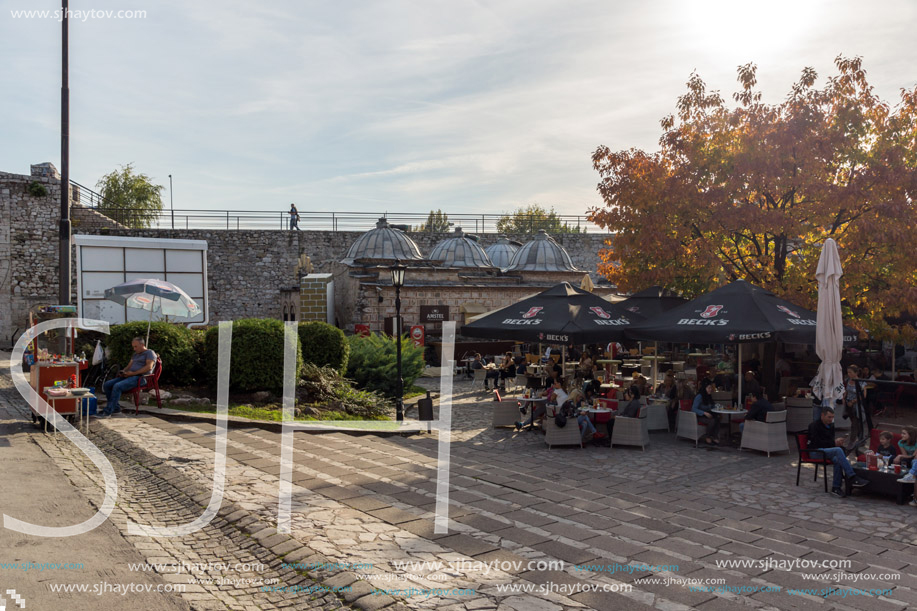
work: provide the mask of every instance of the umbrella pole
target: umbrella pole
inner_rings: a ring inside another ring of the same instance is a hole
[[[654,394],[657,383],[658,379],[658,362],[659,364],[658,355],[658,342],[654,340],[654,350],[653,373],[653,383],[652,385],[653,389]]]
[[[737,397],[739,405],[739,409],[744,409],[744,403],[742,400],[742,384],[744,376],[744,371],[742,371],[742,345],[740,342],[737,349],[738,355],[737,369],[738,371],[738,395]]]
[[[153,302],[151,303],[151,307],[150,314],[148,322],[148,327],[145,345],[148,349],[149,345],[149,338],[152,316],[155,303],[155,296]]]
[[[892,381],[897,379],[895,361],[896,359],[896,345],[893,341],[892,346],[892,350],[891,369],[892,367],[891,377]]]

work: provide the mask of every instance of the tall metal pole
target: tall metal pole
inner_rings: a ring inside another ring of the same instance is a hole
[[[397,384],[396,419],[399,422],[404,420],[404,412],[403,399],[404,387],[402,373],[402,357],[401,334],[401,313],[400,286],[396,286],[396,297],[395,301],[396,313],[396,324],[395,335],[396,345],[397,373],[398,377]]]
[[[64,305],[71,305],[71,234],[70,207],[69,136],[69,51],[68,24],[69,0],[62,0],[63,17],[62,22],[62,74],[61,97],[61,166],[60,197],[59,250],[59,304]]]
[[[176,228],[175,227],[174,220],[174,204],[172,184],[172,176],[173,175],[169,174],[170,188],[170,199],[171,219],[172,229]]]

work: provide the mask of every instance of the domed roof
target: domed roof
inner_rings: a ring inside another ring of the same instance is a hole
[[[474,240],[465,236],[461,227],[457,227],[453,236],[445,239],[435,246],[428,259],[443,263],[439,264],[444,267],[468,267],[472,268],[489,267],[494,267],[493,263],[482,247]]]
[[[578,271],[573,264],[567,251],[553,239],[543,230],[539,230],[535,238],[522,246],[514,255],[509,265],[504,271]]]
[[[485,249],[485,252],[496,267],[505,268],[509,266],[512,259],[519,247],[517,243],[513,243],[504,236],[501,236],[497,242]]]
[[[378,220],[376,227],[360,236],[351,246],[341,264],[352,265],[356,262],[369,261],[396,261],[422,260],[423,258],[416,243],[402,231],[389,226],[387,219],[383,217]]]

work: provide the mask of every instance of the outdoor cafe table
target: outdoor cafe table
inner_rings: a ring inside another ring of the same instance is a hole
[[[521,403],[522,407],[528,407],[532,412],[533,417],[530,425],[523,430],[533,430],[535,422],[534,413],[537,403],[543,403],[547,401],[547,397],[521,397],[517,399]],[[526,405],[527,403],[531,403],[531,405]]]
[[[732,432],[733,416],[739,416],[744,417],[748,410],[740,409],[728,409],[719,405],[710,411],[715,414],[720,415],[725,415],[728,417],[729,429],[729,438],[731,441]]]
[[[588,408],[581,408],[590,418],[595,426],[597,415],[602,414],[611,414],[611,418],[614,418],[616,413],[615,411],[607,408],[593,407]],[[608,426],[606,422],[606,435],[608,432]]]

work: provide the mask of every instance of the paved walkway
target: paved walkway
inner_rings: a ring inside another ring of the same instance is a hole
[[[833,498],[807,469],[796,488],[794,455],[771,456],[731,449],[701,449],[666,432],[653,433],[646,452],[624,448],[547,449],[539,434],[490,429],[487,398],[462,382],[456,383],[450,489],[450,533],[434,535],[437,435],[391,436],[297,433],[295,438],[293,541],[294,549],[268,540],[268,550],[297,549],[282,560],[298,563],[308,577],[273,564],[271,579],[309,579],[311,583],[352,588],[349,602],[366,609],[393,606],[470,611],[481,609],[738,609],[905,609],[917,606],[917,567],[913,508],[897,506],[888,498],[860,494],[848,499]],[[145,461],[164,465],[168,481],[188,481],[204,493],[211,487],[215,427],[209,422],[172,421],[143,416],[96,421],[90,436],[115,448],[143,448]],[[251,427],[230,430],[225,501],[261,525],[276,526],[280,434]],[[825,573],[827,569],[783,568],[799,561],[849,562],[848,575],[807,580],[803,575]],[[225,587],[225,608],[260,608],[257,598],[236,607],[237,588]],[[148,522],[162,503],[136,509],[139,520]],[[189,552],[152,540],[175,558]],[[880,596],[854,593],[853,588],[884,590]],[[300,598],[263,602],[267,604],[305,604]],[[395,591],[371,596],[372,589]],[[62,448],[69,443],[47,438]],[[809,588],[810,594],[787,591]]]

